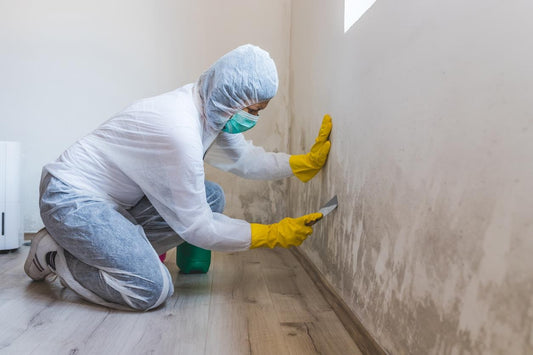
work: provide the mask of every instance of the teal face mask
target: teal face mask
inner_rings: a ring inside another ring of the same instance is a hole
[[[221,131],[233,134],[245,132],[255,126],[259,117],[251,114],[243,110],[236,112],[227,122]]]

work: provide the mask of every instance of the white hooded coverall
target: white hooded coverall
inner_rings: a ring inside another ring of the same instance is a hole
[[[159,261],[155,250],[146,253],[145,258],[150,258],[150,265],[144,265],[142,269],[152,269],[147,275],[139,275],[125,262],[107,260],[128,250],[127,243],[134,238],[147,239],[141,228],[128,229],[132,219],[125,213],[145,196],[171,229],[190,244],[206,249],[222,251],[248,250],[251,240],[250,223],[212,211],[206,199],[204,161],[217,168],[249,179],[281,179],[292,175],[288,154],[267,152],[245,140],[242,134],[232,134],[221,132],[227,120],[236,112],[248,106],[271,99],[276,93],[278,81],[275,65],[268,53],[253,45],[244,45],[226,54],[205,72],[195,84],[189,84],[168,93],[138,101],[113,117],[69,148],[55,161],[44,167],[41,188],[41,215],[50,234],[66,252],[58,259],[57,272],[67,285],[84,297],[94,302],[117,308],[124,305],[130,308],[145,309],[156,307],[172,294],[172,286],[168,270],[151,261]],[[104,226],[90,215],[101,211],[99,204],[117,212],[116,221],[126,214],[124,221],[114,222],[112,217]],[[109,254],[110,246],[97,243],[83,245],[83,250],[75,247],[100,234],[108,234],[102,244],[119,234],[122,241],[111,245],[117,251]],[[73,270],[81,267],[87,275],[89,270],[94,269],[96,281],[75,275]],[[92,253],[110,255],[96,260],[86,257],[87,248],[106,249]],[[80,234],[84,235],[85,241],[77,240]],[[142,281],[151,277],[160,281]],[[89,215],[80,216],[86,210]],[[68,194],[61,190],[68,188]],[[152,287],[154,283],[161,287]]]

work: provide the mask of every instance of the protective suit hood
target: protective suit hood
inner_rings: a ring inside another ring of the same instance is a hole
[[[206,71],[200,76],[195,88],[199,96],[203,123],[204,136],[203,141],[207,143],[216,137],[230,117],[235,113],[245,107],[269,100],[276,94],[278,86],[278,77],[275,64],[269,53],[256,46],[247,44],[230,51],[218,60]]]

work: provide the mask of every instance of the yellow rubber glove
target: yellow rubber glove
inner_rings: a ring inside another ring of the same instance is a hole
[[[306,225],[323,217],[322,213],[313,213],[297,218],[284,218],[279,222],[271,225],[257,224],[251,223],[251,244],[250,249],[261,247],[266,247],[273,248],[276,246],[287,248],[293,246],[299,246],[313,231],[312,227]]]
[[[317,174],[324,165],[329,153],[331,144],[328,138],[332,128],[332,121],[330,116],[326,114],[323,119],[321,127],[317,138],[309,153],[301,155],[292,155],[289,160],[290,165],[294,175],[302,181],[307,182]]]

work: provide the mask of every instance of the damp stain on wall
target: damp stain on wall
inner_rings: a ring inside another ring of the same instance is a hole
[[[333,151],[327,169],[314,186],[301,186],[291,182],[291,196],[300,195],[304,199],[291,199],[291,207],[303,213],[311,206],[317,206],[333,193],[339,195],[339,209],[315,226],[315,233],[303,244],[303,249],[358,315],[392,353],[421,354],[427,353],[446,354],[461,351],[474,354],[484,354],[491,349],[515,349],[518,353],[528,346],[532,319],[530,290],[533,284],[518,260],[526,261],[524,253],[511,253],[511,243],[520,243],[521,234],[512,235],[513,226],[509,225],[513,211],[512,203],[518,197],[509,191],[495,194],[474,187],[467,189],[453,184],[451,177],[429,178],[426,186],[411,187],[398,180],[392,180],[369,174],[354,174],[348,179],[342,176],[331,178],[331,171],[343,171],[343,166],[335,160]],[[519,343],[502,345],[503,334],[519,339]],[[386,172],[387,166],[381,166],[377,171]],[[445,189],[435,187],[449,185]],[[517,265],[511,269],[514,260]],[[496,330],[498,341],[494,340]]]
[[[291,179],[289,211],[294,215],[312,212],[334,195],[338,194],[339,208],[316,225],[313,233],[301,247],[381,345],[393,354],[533,354],[533,258],[533,224],[529,215],[533,208],[533,137],[530,132],[533,122],[530,101],[524,90],[533,86],[533,72],[526,63],[533,61],[533,51],[522,34],[533,30],[533,25],[525,14],[533,10],[533,5],[525,2],[504,4],[494,0],[468,2],[379,1],[347,34],[342,34],[337,25],[342,19],[340,5],[315,1],[294,0],[292,12],[291,90],[292,112],[290,146],[296,151],[307,151],[314,140],[323,114],[329,112],[333,116],[332,149],[325,169],[307,185]]]

